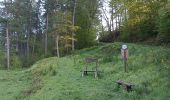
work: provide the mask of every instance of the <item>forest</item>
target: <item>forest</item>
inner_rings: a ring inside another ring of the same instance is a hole
[[[168,100],[170,97],[170,78],[168,74],[170,73],[170,0],[0,0],[0,89],[0,97],[3,100],[115,100]],[[125,44],[129,54],[126,59],[122,60],[121,49]],[[93,63],[87,65],[87,61],[94,62],[97,58],[96,67],[95,71],[92,67],[96,65]],[[118,88],[116,82],[122,82],[123,87]],[[87,67],[84,71],[84,66],[87,66],[91,69],[88,75]],[[128,91],[129,82],[134,85],[130,86],[131,92]],[[127,68],[124,73],[124,63]],[[83,73],[86,77],[81,77],[81,73]],[[98,79],[93,78],[93,71],[95,76]]]

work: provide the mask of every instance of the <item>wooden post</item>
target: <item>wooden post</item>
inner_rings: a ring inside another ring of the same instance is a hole
[[[123,61],[124,61],[124,69],[126,73],[127,71],[127,64],[128,54],[128,50],[127,45],[122,45],[121,53]]]
[[[126,73],[127,71],[127,60],[124,59],[124,67]]]

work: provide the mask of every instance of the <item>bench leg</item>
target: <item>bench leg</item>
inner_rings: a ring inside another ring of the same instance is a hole
[[[118,83],[118,87],[119,89],[121,84],[119,83]]]
[[[84,75],[87,75],[87,65],[84,71]]]
[[[82,71],[82,77],[84,77],[84,71]]]
[[[132,87],[130,86],[126,86],[125,88],[127,91],[128,92],[132,91]]]
[[[84,70],[84,75],[88,75],[86,70],[85,72]]]
[[[87,71],[82,71],[82,77],[87,75]]]
[[[98,71],[94,72],[95,78],[99,77],[98,76],[97,72]]]

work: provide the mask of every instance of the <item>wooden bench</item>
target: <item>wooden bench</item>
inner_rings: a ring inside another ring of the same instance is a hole
[[[133,90],[132,89],[134,85],[135,84],[131,84],[126,82],[122,80],[119,80],[115,82],[119,85],[118,86],[119,88],[121,84],[125,89],[125,90],[129,92]]]
[[[88,75],[89,72],[94,73],[94,77],[97,78],[98,76],[98,59],[96,58],[91,57],[87,57],[86,59],[85,57],[85,62],[86,64],[91,63],[96,63],[96,64],[95,68],[91,70],[87,70],[87,65],[86,65],[84,70],[80,71],[82,72],[82,77],[86,75]]]

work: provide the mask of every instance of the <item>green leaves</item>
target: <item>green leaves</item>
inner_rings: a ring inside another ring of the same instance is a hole
[[[156,27],[157,25],[156,20],[158,16],[158,12],[159,8],[163,5],[165,5],[166,1],[161,1],[147,0],[149,1],[143,0],[138,1],[140,0],[135,1],[131,0],[116,0],[117,2],[114,1],[113,5],[119,4],[122,9],[124,9],[123,8],[127,10],[125,14],[126,17],[127,15],[127,20],[123,20],[123,27],[121,27],[122,35],[121,34],[121,39],[127,41],[127,40],[131,42],[133,41],[134,42],[139,41],[143,41],[149,38],[155,38],[156,34],[157,36],[158,31],[156,31]],[[121,11],[118,10],[118,14],[121,14]],[[120,17],[125,17],[123,16],[122,16]],[[114,4],[115,3],[117,4]]]
[[[170,8],[168,5],[167,7],[160,9],[159,14],[159,23],[158,21],[159,25],[158,24],[159,30],[158,28],[159,33],[157,39],[160,43],[169,43],[170,41],[170,26],[169,28],[170,24]]]

